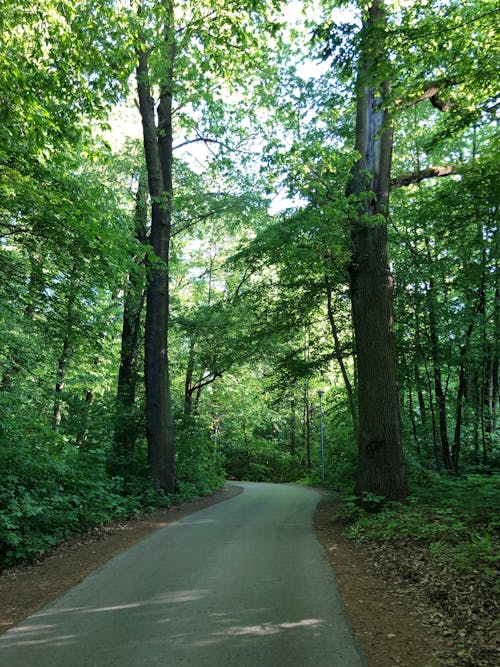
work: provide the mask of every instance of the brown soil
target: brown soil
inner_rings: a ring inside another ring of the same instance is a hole
[[[315,523],[318,537],[335,572],[341,594],[355,633],[366,655],[369,667],[437,667],[467,665],[474,667],[497,664],[487,658],[470,661],[459,659],[459,651],[464,654],[463,629],[449,630],[449,624],[444,628],[437,610],[422,599],[422,584],[408,582],[408,552],[380,551],[381,547],[357,546],[343,537],[341,525],[331,521],[332,507],[323,499],[316,510]],[[5,571],[0,576],[0,634],[76,584],[115,555],[159,529],[195,511],[230,498],[242,491],[236,487],[226,486],[221,490],[197,501],[162,510],[125,522],[103,526],[60,545],[34,565],[18,566]],[[423,567],[428,578],[428,564],[423,562]]]
[[[496,667],[499,663],[500,644],[498,631],[499,603],[498,595],[494,588],[481,580],[478,572],[458,573],[455,566],[432,557],[426,544],[411,538],[401,538],[397,540],[374,540],[358,544],[344,538],[342,524],[332,521],[332,504],[322,500],[318,506],[315,517],[318,537],[335,572],[342,597],[355,632],[371,667]]]
[[[394,590],[375,573],[367,556],[352,542],[343,537],[343,527],[338,523],[332,523],[332,506],[323,499],[319,504],[315,516],[315,524],[318,538],[325,550],[327,558],[334,570],[341,595],[355,634],[364,651],[369,667],[438,667],[445,664],[438,658],[439,646],[439,638],[430,633],[417,616],[411,596]]]

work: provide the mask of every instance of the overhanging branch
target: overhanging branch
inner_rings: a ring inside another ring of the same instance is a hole
[[[223,145],[222,142],[219,141],[215,139],[208,138],[202,137],[186,141],[173,147],[173,150],[178,150],[178,149],[194,143],[203,142],[207,144],[210,143],[220,144]]]
[[[445,112],[450,110],[453,105],[453,102],[442,100],[440,96],[442,90],[451,88],[460,82],[456,80],[444,79],[437,81],[431,81],[424,84],[423,91],[421,94],[409,100],[397,100],[396,105],[400,108],[408,108],[416,105],[424,101],[429,100],[434,107],[440,111]]]
[[[434,166],[414,172],[402,174],[391,179],[391,188],[405,187],[422,181],[430,178],[443,177],[459,173],[461,168],[457,166],[446,165],[438,167]]]

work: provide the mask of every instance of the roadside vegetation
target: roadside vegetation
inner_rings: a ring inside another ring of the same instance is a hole
[[[390,503],[379,497],[365,497],[362,503],[348,493],[333,493],[330,520],[341,525],[345,536],[353,543],[374,572],[386,582],[396,597],[403,594],[411,603],[413,615],[437,637],[436,645],[441,664],[453,667],[491,667],[496,664],[498,653],[498,617],[500,610],[499,572],[500,568],[499,496],[500,482],[498,474],[485,471],[453,477],[424,471],[410,482],[410,495],[405,503]]]
[[[74,533],[216,491],[226,479],[312,484],[342,490],[347,535],[365,545],[412,546],[397,562],[408,569],[416,552],[470,587],[471,578],[493,590],[498,545],[500,285],[498,211],[498,12],[490,0],[456,0],[344,2],[313,0],[292,3],[264,0],[144,0],[132,3],[101,0],[9,0],[1,12],[0,95],[0,568],[37,558]]]
[[[500,503],[500,478],[498,474],[485,475],[471,474],[452,479],[428,473],[416,482],[411,487],[411,494],[405,503],[385,503],[382,497],[365,497],[361,503],[354,497],[346,497],[338,518],[346,523],[345,536],[359,542],[412,540],[427,549],[429,554],[435,561],[454,570],[458,579],[463,574],[473,574],[498,592],[500,556],[500,518],[498,510]]]

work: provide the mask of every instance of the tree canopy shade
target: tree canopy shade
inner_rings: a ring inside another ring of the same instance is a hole
[[[1,555],[6,561],[33,555],[64,534],[63,502],[71,505],[70,529],[184,496],[206,493],[225,477],[320,483],[318,390],[323,390],[326,482],[367,499],[401,500],[431,470],[437,473],[490,472],[498,462],[498,251],[497,16],[494,3],[479,0],[363,3],[305,2],[287,14],[287,3],[172,0],[56,2],[37,0],[29,6],[10,1],[1,15],[0,94],[0,466],[8,479],[0,517]],[[141,140],[119,141],[128,129],[119,117],[125,104],[142,131]]]

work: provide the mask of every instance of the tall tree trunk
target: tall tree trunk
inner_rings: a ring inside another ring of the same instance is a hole
[[[459,473],[459,458],[461,443],[462,413],[463,407],[463,402],[465,397],[467,381],[466,374],[466,356],[469,349],[470,343],[475,321],[478,315],[482,315],[484,320],[485,309],[486,289],[486,252],[483,248],[482,259],[482,275],[478,301],[473,317],[467,329],[465,341],[460,350],[460,357],[459,380],[456,403],[456,416],[454,438],[452,452],[452,461],[454,472]]]
[[[138,53],[137,80],[140,112],[142,120],[144,145],[152,210],[150,241],[156,260],[149,265],[145,333],[146,429],[147,434],[149,471],[151,478],[169,493],[174,493],[176,488],[174,448],[175,442],[168,359],[169,291],[169,252],[171,228],[171,214],[173,190],[172,175],[173,158],[172,151],[172,111],[174,47],[174,13],[172,0],[166,0],[162,3],[164,10],[164,38],[166,59],[158,109],[158,128],[155,122],[155,103],[152,97],[149,78],[148,52],[144,46]]]
[[[143,263],[143,257],[136,258],[136,265],[130,272],[124,296],[124,307],[121,340],[120,362],[117,391],[113,454],[112,458],[116,464],[116,458],[125,461],[134,450],[138,432],[135,411],[135,401],[138,372],[139,341],[141,329],[141,318],[145,297],[142,274],[140,267]],[[135,238],[144,245],[147,241],[147,224],[148,220],[147,205],[147,183],[145,175],[140,173],[136,196],[135,219]]]
[[[327,296],[327,313],[334,342],[334,346],[335,356],[340,368],[348,400],[349,408],[352,420],[354,434],[357,443],[359,440],[359,422],[354,390],[350,379],[344,361],[333,310],[332,289],[328,279],[325,275],[325,285]]]
[[[387,85],[377,80],[377,71],[385,59],[384,38],[386,19],[383,1],[374,0],[369,10],[369,16],[363,28],[357,90],[356,149],[360,157],[354,166],[347,194],[363,200],[351,220],[353,254],[350,269],[351,298],[356,347],[358,384],[359,445],[356,493],[370,492],[392,499],[404,499],[408,493],[402,451],[402,438],[393,319],[393,280],[387,262],[387,226],[393,134],[388,112],[382,107]]]

